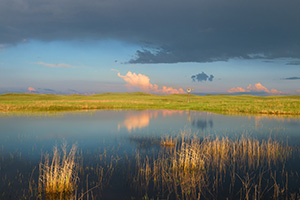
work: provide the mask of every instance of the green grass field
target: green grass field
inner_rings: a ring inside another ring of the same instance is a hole
[[[244,95],[237,96],[225,95],[211,95],[201,96],[184,94],[168,95],[156,95],[144,93],[107,93],[103,94],[98,94],[90,96],[80,95],[58,95],[36,94],[6,94],[0,95],[0,112],[49,112],[87,110],[110,109],[162,109],[206,111],[227,114],[264,114],[287,115],[300,115],[300,96],[275,96],[263,97]]]

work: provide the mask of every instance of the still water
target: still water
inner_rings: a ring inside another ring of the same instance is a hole
[[[47,153],[51,154],[54,145],[59,146],[64,143],[77,145],[79,154],[83,157],[83,168],[87,168],[89,165],[94,166],[100,154],[108,151],[108,156],[112,154],[119,160],[119,169],[126,160],[136,157],[136,152],[140,151],[149,156],[160,151],[160,141],[163,136],[180,136],[181,131],[200,138],[209,137],[223,137],[234,138],[244,135],[262,140],[271,137],[291,146],[300,147],[300,118],[271,116],[245,116],[225,115],[194,111],[180,111],[166,110],[118,111],[102,110],[101,111],[71,112],[52,114],[16,115],[0,114],[0,133],[1,161],[0,174],[1,180],[0,199],[16,199],[30,196],[36,198],[34,191],[28,191],[28,182],[34,179],[38,182],[38,167],[43,155]],[[144,194],[135,194],[132,188],[121,191],[125,184],[119,183],[111,188],[105,189],[95,198],[102,199],[120,199],[120,195],[125,199],[134,199],[144,198]],[[114,185],[114,181],[118,183],[118,176],[112,178],[108,185]],[[117,191],[119,195],[111,195]]]

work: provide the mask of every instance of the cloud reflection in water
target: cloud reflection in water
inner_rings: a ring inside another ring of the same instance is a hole
[[[119,131],[121,127],[124,127],[130,132],[137,129],[141,129],[146,127],[149,126],[150,121],[152,118],[156,118],[159,116],[165,117],[170,116],[177,114],[181,114],[180,115],[185,111],[179,110],[144,110],[142,111],[128,111],[128,114],[127,114],[123,123],[119,123],[118,125],[118,129]]]

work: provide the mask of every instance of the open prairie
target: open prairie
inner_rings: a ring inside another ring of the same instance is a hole
[[[288,96],[274,96],[262,97],[246,95],[237,96],[227,95],[211,95],[201,96],[184,94],[162,95],[156,95],[144,93],[106,93],[88,96],[82,95],[57,95],[35,94],[6,94],[0,95],[0,112],[35,112],[54,111],[52,112],[65,111],[92,110],[105,109],[114,109],[118,110],[123,109],[162,109],[185,110],[209,111],[211,112],[227,114],[265,114],[288,115],[300,115],[300,95]]]

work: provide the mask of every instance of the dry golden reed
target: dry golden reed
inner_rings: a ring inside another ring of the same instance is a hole
[[[42,161],[39,166],[39,190],[40,194],[48,199],[70,199],[76,187],[78,179],[78,174],[76,170],[76,164],[75,157],[77,146],[73,145],[68,154],[67,149],[65,143],[62,147],[62,158],[60,153],[56,145],[54,148],[52,162],[49,158],[49,155],[45,155],[44,162]]]
[[[172,138],[172,136],[168,137],[170,136],[164,136],[166,137],[162,137],[161,140],[161,145],[167,147],[174,147],[177,142],[177,140]]]
[[[229,194],[238,185],[243,185],[244,177],[250,176],[252,172],[259,172],[259,176],[266,175],[264,170],[268,171],[274,166],[280,163],[285,163],[287,159],[291,154],[291,147],[284,145],[279,142],[272,139],[264,140],[260,141],[252,138],[243,136],[237,139],[231,140],[226,137],[218,138],[220,137],[213,138],[207,137],[201,140],[196,137],[192,139],[186,138],[183,133],[182,139],[176,141],[175,148],[171,151],[162,151],[158,158],[154,158],[152,164],[147,157],[143,162],[138,155],[137,162],[139,185],[149,185],[153,181],[154,189],[163,194],[168,194],[167,198],[186,199],[212,198],[216,200],[220,185],[224,184],[226,179],[230,185]],[[242,198],[246,197],[253,188],[247,188],[247,193],[240,192]],[[259,179],[256,174],[248,179],[252,181]],[[257,193],[262,192],[262,187],[260,186]],[[167,138],[161,141],[167,141],[171,138]],[[143,180],[147,182],[143,184]],[[269,189],[274,187],[271,185]],[[236,175],[241,178],[236,178]],[[147,194],[147,187],[145,191]],[[240,180],[240,183],[236,183]]]

